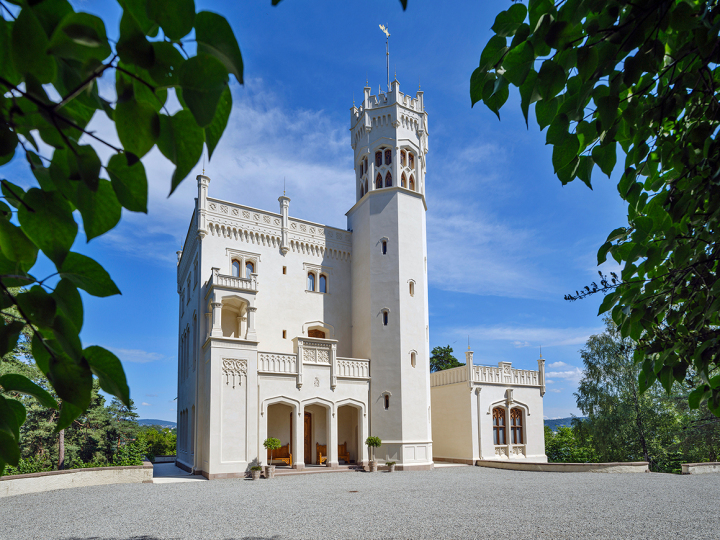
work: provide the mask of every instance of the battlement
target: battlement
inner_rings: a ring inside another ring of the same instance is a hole
[[[362,104],[358,107],[354,105],[351,109],[351,126],[355,126],[359,120],[363,118],[366,111],[375,110],[397,104],[409,110],[420,114],[424,114],[423,92],[419,89],[413,98],[410,94],[401,93],[399,89],[399,82],[395,79],[391,84],[391,89],[387,92],[382,92],[380,88],[377,95],[370,94],[371,89],[368,85],[364,89],[364,99]]]

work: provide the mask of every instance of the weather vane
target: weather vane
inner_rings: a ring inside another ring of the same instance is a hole
[[[387,79],[387,85],[388,91],[390,90],[389,67],[389,39],[390,35],[388,26],[380,24],[379,26],[382,31],[386,36],[386,57]]]

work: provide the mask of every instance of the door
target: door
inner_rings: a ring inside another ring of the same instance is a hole
[[[311,414],[305,411],[304,418],[304,460],[306,464],[312,464],[312,454],[311,456],[312,449],[311,440],[312,436],[311,423]]]

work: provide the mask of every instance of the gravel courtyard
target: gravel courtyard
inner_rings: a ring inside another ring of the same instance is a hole
[[[240,479],[153,484],[131,484],[68,489],[0,499],[0,539],[87,539],[91,538],[144,539],[197,538],[209,539],[362,538],[569,538],[718,539],[720,535],[720,477],[712,474],[692,476],[658,474],[536,473],[469,467],[441,467],[429,472],[364,473],[356,472],[288,476],[256,481]]]

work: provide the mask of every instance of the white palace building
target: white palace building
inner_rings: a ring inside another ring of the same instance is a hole
[[[413,97],[400,92],[396,79],[387,92],[375,95],[365,86],[363,104],[351,108],[351,145],[354,151],[356,200],[347,213],[347,230],[289,216],[289,197],[281,196],[277,213],[209,197],[210,178],[198,175],[198,195],[183,250],[178,252],[177,281],[179,304],[178,420],[177,465],[211,479],[244,476],[251,465],[268,464],[269,456],[262,443],[268,437],[279,438],[283,447],[273,453],[273,464],[300,469],[309,466],[367,465],[369,454],[364,442],[370,434],[383,440],[375,455],[379,462],[395,461],[399,470],[432,468],[434,461],[474,462],[483,459],[519,459],[545,462],[543,429],[544,360],[538,360],[538,371],[517,370],[502,361],[498,366],[473,365],[471,351],[466,366],[431,374],[429,370],[429,333],[426,226],[426,156],[428,152],[428,124],[421,90]]]

